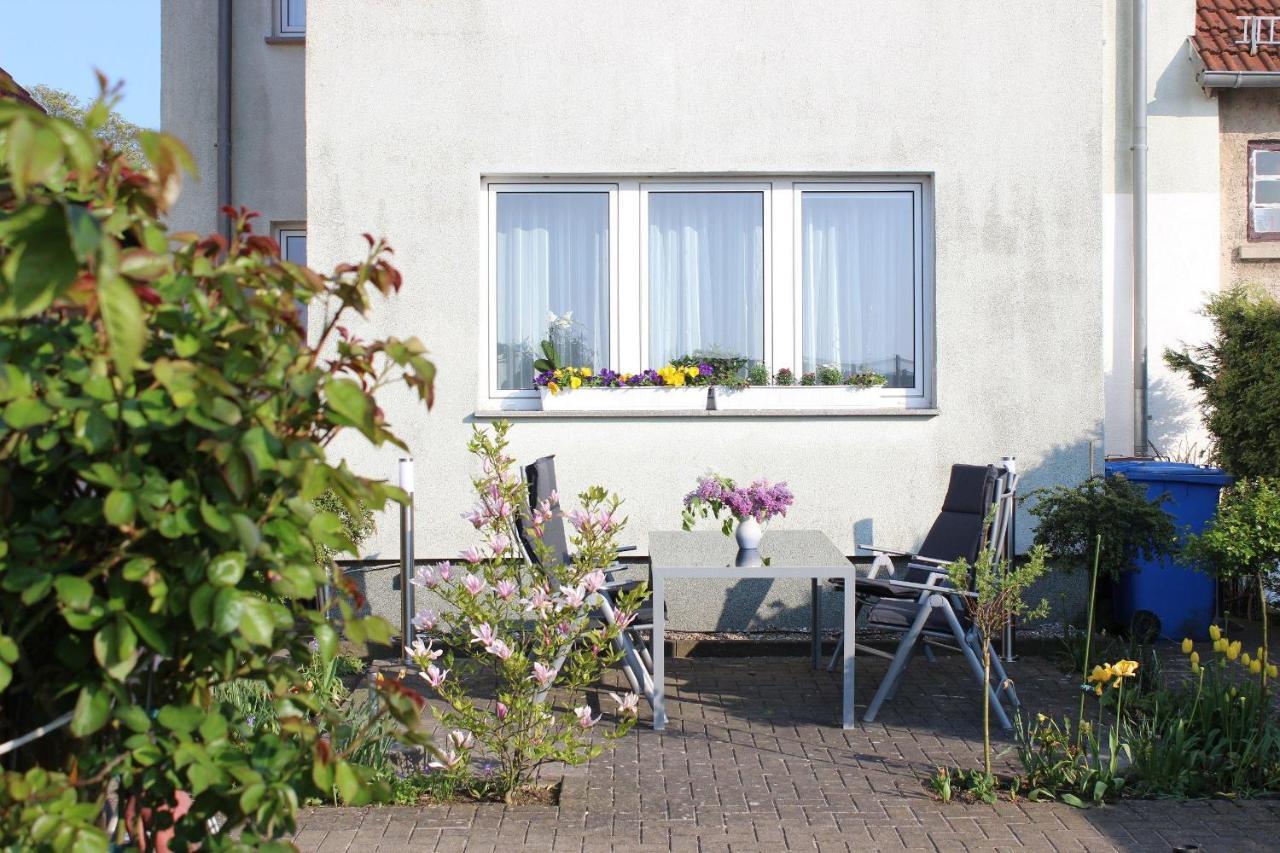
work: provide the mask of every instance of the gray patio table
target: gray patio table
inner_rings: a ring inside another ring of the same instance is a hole
[[[857,580],[855,567],[822,532],[814,530],[780,530],[765,532],[758,554],[739,551],[735,540],[717,531],[655,532],[650,535],[649,544],[652,579],[653,614],[652,649],[654,691],[653,704],[655,730],[664,731],[667,722],[664,679],[665,670],[664,649],[666,584],[675,579],[808,578],[811,582],[811,642],[812,662],[815,669],[821,665],[821,643],[818,586],[824,578],[835,577],[844,578],[843,710],[842,721],[844,730],[854,728],[855,585]]]

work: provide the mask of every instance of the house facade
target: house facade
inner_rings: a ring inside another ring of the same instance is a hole
[[[174,212],[174,228],[216,231],[220,198],[258,210],[289,255],[324,269],[363,252],[363,231],[388,238],[406,282],[400,296],[375,308],[360,332],[421,337],[440,369],[437,407],[428,415],[393,391],[380,404],[416,459],[417,557],[448,558],[470,544],[468,436],[474,426],[509,417],[517,459],[555,453],[563,494],[598,482],[624,497],[629,537],[644,552],[649,532],[678,526],[681,499],[703,472],[787,481],[798,499],[782,526],[820,529],[851,555],[856,541],[912,547],[938,511],[951,463],[1018,458],[1024,489],[1084,479],[1110,454],[1135,450],[1132,285],[1132,4],[1126,0],[1083,0],[1030,10],[1015,0],[972,0],[939,12],[895,0],[875,4],[656,0],[645,4],[299,0],[187,0],[163,4],[164,126],[191,146],[200,170]],[[1162,349],[1206,336],[1198,305],[1236,274],[1227,247],[1228,127],[1238,127],[1224,98],[1201,85],[1187,42],[1198,24],[1194,0],[1151,3],[1147,36],[1149,441],[1166,454],[1204,446],[1192,396],[1161,364]],[[883,374],[886,383],[831,404],[766,400],[742,410],[543,411],[532,381],[532,355],[547,336],[583,365],[632,373],[696,351],[739,355],[798,375],[828,364]],[[670,604],[673,628],[731,629],[803,625],[804,587],[765,582],[692,585]],[[399,453],[348,443],[333,451],[369,476],[388,476]],[[396,520],[382,517],[369,555],[396,556]],[[394,613],[390,579],[369,581],[369,596]],[[313,332],[323,323],[324,305],[308,307]],[[1260,94],[1255,116],[1277,107]]]

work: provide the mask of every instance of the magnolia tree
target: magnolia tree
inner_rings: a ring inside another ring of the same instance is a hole
[[[607,625],[591,617],[607,584],[606,572],[617,554],[617,536],[626,521],[618,515],[619,500],[596,486],[580,495],[580,507],[566,513],[574,554],[570,563],[560,563],[542,542],[545,525],[557,520],[558,495],[529,510],[526,486],[513,470],[514,459],[506,455],[508,424],[500,421],[491,432],[477,429],[468,447],[480,463],[480,474],[472,480],[478,501],[466,516],[483,540],[463,553],[458,563],[418,568],[413,583],[432,591],[448,605],[440,616],[429,610],[417,614],[414,627],[431,639],[418,641],[411,651],[427,683],[449,705],[438,717],[452,732],[432,768],[462,780],[470,777],[475,760],[484,760],[491,769],[479,783],[508,802],[547,761],[578,765],[601,752],[600,740],[611,742],[624,735],[635,722],[638,696],[612,694],[616,723],[601,726],[602,714],[585,702],[586,689],[621,655],[614,647],[621,631],[631,624],[646,591],[643,585],[618,594],[616,622]],[[519,557],[519,518],[539,559],[531,563]]]

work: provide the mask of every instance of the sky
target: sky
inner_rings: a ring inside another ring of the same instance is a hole
[[[158,128],[160,123],[160,0],[0,0],[0,65],[27,89],[41,83],[70,92],[86,102],[98,94],[94,68],[103,71],[112,82],[124,80],[123,98],[117,109],[127,119],[143,127]]]

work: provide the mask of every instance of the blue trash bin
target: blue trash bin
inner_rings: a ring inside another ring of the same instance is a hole
[[[1207,628],[1214,615],[1215,579],[1212,575],[1189,568],[1170,558],[1148,561],[1139,556],[1136,570],[1123,574],[1117,586],[1116,616],[1127,625],[1137,611],[1149,611],[1159,618],[1162,638],[1176,640],[1186,637],[1202,639],[1207,638]],[[1162,506],[1172,517],[1181,537],[1186,532],[1199,533],[1216,512],[1221,488],[1232,483],[1234,479],[1220,468],[1151,460],[1117,460],[1104,463],[1107,477],[1122,474],[1130,481],[1145,486],[1149,500],[1166,493],[1170,498]]]

